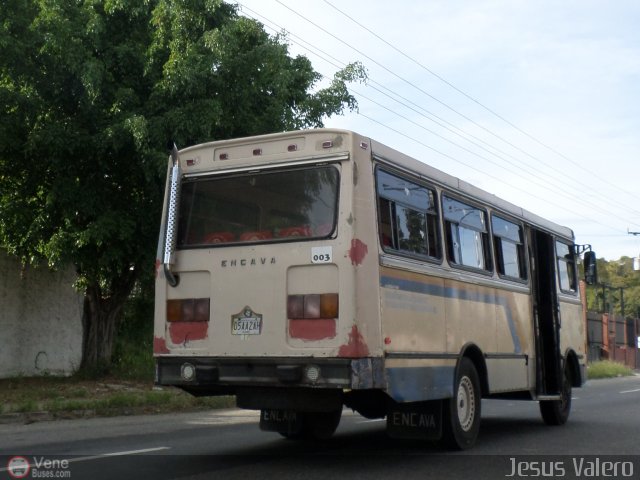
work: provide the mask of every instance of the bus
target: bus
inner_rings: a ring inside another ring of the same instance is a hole
[[[238,408],[260,410],[260,428],[290,438],[326,439],[336,431],[345,407],[369,419],[386,419],[386,431],[391,437],[432,440],[457,450],[473,447],[479,433],[482,398],[537,400],[543,421],[550,425],[564,425],[570,413],[572,387],[581,387],[586,379],[586,321],[581,281],[578,277],[579,254],[584,253],[585,282],[596,282],[595,255],[588,246],[575,245],[573,232],[369,138],[353,132],[334,129],[315,129],[212,142],[171,151],[157,260],[154,332],[155,384],[178,387],[196,396],[235,395]]]

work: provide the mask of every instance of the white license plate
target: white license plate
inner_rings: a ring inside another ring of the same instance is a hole
[[[248,317],[241,318],[234,318],[232,324],[232,334],[237,335],[259,335],[261,332],[261,328],[262,318]]]

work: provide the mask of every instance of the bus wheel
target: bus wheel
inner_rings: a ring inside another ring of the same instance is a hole
[[[552,426],[563,425],[568,420],[571,408],[572,390],[571,380],[566,369],[565,369],[563,381],[563,386],[560,400],[552,400],[540,401],[539,403],[541,415],[545,423]]]
[[[460,362],[457,372],[453,398],[444,401],[443,424],[443,435],[442,439],[443,445],[449,448],[464,450],[472,447],[475,443],[479,432],[481,413],[481,394],[479,377],[475,367],[470,359],[463,357]]]

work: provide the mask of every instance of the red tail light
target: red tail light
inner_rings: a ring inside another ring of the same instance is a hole
[[[210,319],[210,298],[200,298],[198,299],[186,299],[168,300],[166,313],[168,322],[208,322]]]
[[[317,319],[338,318],[339,314],[339,298],[337,293],[331,293],[327,294],[289,295],[287,299],[287,317],[290,319]]]
[[[339,297],[337,293],[331,293],[327,294],[288,295],[287,300],[288,332],[290,337],[305,341],[316,341],[334,338],[336,336],[337,324],[337,319],[339,315]]]

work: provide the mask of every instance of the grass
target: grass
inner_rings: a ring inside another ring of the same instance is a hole
[[[612,378],[616,377],[633,375],[633,371],[625,365],[611,361],[605,360],[591,363],[588,367],[587,372],[587,377],[591,379]]]
[[[81,377],[69,377],[63,378],[47,376],[49,377],[19,377],[0,380],[0,414],[27,414],[46,411],[51,418],[66,418],[96,416],[110,416],[143,413],[164,413],[182,411],[190,411],[234,407],[236,400],[232,397],[194,397],[176,388],[154,388],[152,381],[142,380],[125,380],[115,377],[107,377],[92,381]]]
[[[235,407],[234,397],[194,397],[178,389],[170,387],[154,388],[153,384],[155,365],[153,355],[153,315],[154,305],[153,286],[154,278],[150,274],[126,303],[124,317],[119,325],[115,341],[112,362],[108,369],[85,370],[71,377],[57,377],[49,376],[0,379],[0,414],[24,414],[29,418],[36,412],[47,412],[44,418],[68,418],[94,416],[109,416],[142,413],[163,413]]]

